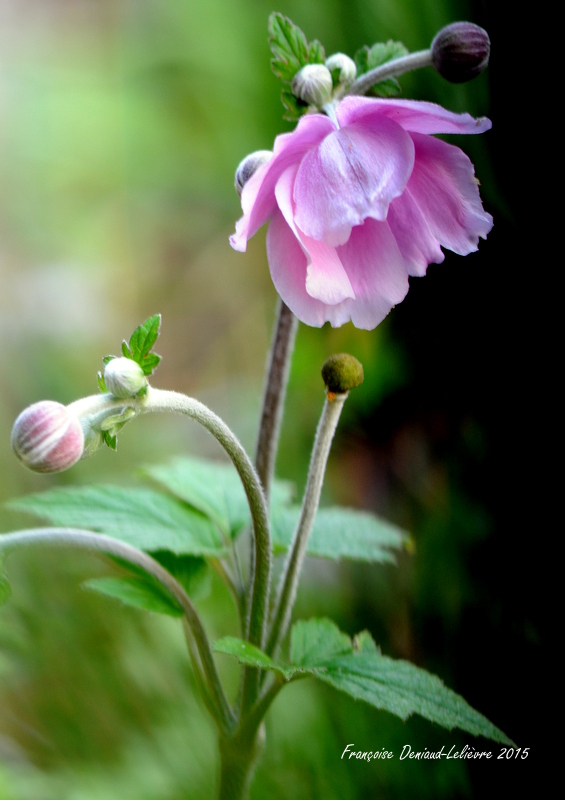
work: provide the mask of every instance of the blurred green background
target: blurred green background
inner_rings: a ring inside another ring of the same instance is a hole
[[[521,99],[509,72],[519,22],[500,17],[487,3],[443,0],[283,0],[276,5],[257,0],[1,0],[0,22],[0,501],[54,486],[95,481],[133,483],[136,466],[188,453],[220,457],[213,441],[185,420],[147,418],[121,433],[118,453],[105,452],[56,477],[34,476],[18,466],[8,446],[12,422],[23,407],[44,397],[66,402],[94,392],[102,355],[117,351],[122,338],[151,313],[164,314],[156,385],[190,392],[222,415],[252,452],[275,299],[261,231],[243,255],[232,251],[227,241],[241,208],[232,187],[235,165],[250,151],[271,147],[276,134],[291,127],[283,121],[277,81],[268,68],[267,15],[278,9],[323,43],[327,54],[395,38],[412,50],[426,48],[441,25],[467,18],[488,28],[493,48],[490,68],[470,85],[449,86],[430,69],[401,78],[404,96],[440,102],[448,108],[492,117],[492,132],[458,141],[475,163],[485,207],[495,216],[495,228],[478,253],[431,266],[426,280],[413,279],[409,295],[376,331],[299,329],[278,469],[301,490],[323,393],[319,369],[331,352],[350,351],[364,363],[366,380],[348,401],[328,470],[325,499],[378,511],[411,531],[417,548],[394,568],[308,563],[296,614],[333,616],[350,635],[368,627],[386,654],[406,658],[436,673],[524,748],[537,742],[541,703],[533,687],[542,676],[540,566],[525,544],[536,499],[531,365],[535,348],[521,315],[532,302],[523,281],[532,248],[523,198],[524,175],[515,160],[512,110]],[[214,733],[194,693],[180,626],[169,619],[141,614],[80,589],[81,581],[105,570],[95,558],[46,551],[10,557],[13,597],[0,613],[0,800],[178,800],[214,797],[217,763]],[[341,799],[486,797],[499,780],[508,794],[533,776],[536,752],[525,762],[464,763],[348,762],[339,760],[346,743],[365,749],[487,745],[413,718],[406,724],[307,680],[285,690],[268,717],[268,746],[254,784],[252,798]],[[235,632],[231,601],[220,583],[198,605],[216,637]],[[0,509],[1,530],[20,528],[30,521]]]

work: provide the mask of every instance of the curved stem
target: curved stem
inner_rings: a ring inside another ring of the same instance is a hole
[[[263,647],[268,607],[271,566],[271,545],[269,523],[266,502],[258,476],[247,454],[237,438],[223,421],[202,403],[183,394],[149,387],[146,395],[139,402],[139,413],[144,414],[154,412],[175,412],[184,414],[199,422],[218,440],[230,457],[242,481],[247,497],[251,513],[253,525],[255,571],[253,585],[249,629],[249,641],[260,648]]]
[[[274,470],[277,448],[289,374],[291,358],[298,326],[298,319],[283,301],[279,300],[276,319],[267,368],[255,463],[268,503]]]
[[[222,729],[229,731],[233,729],[235,719],[224,692],[215,664],[212,652],[204,627],[196,610],[186,592],[179,582],[152,557],[132,546],[108,536],[71,528],[38,528],[0,535],[0,552],[8,553],[14,549],[36,545],[69,546],[116,557],[142,569],[161,584],[176,600],[184,613],[197,647],[202,666],[192,659],[196,674],[202,668],[216,712],[215,716]]]
[[[297,591],[300,573],[306,550],[307,541],[312,528],[318,506],[328,458],[333,438],[347,394],[334,394],[332,399],[326,399],[318,427],[311,458],[308,477],[299,520],[287,558],[281,579],[266,648],[266,652],[270,655],[274,654],[287,632]]]
[[[432,54],[430,49],[412,53],[384,64],[366,73],[356,80],[342,95],[363,95],[374,85],[386,79],[398,76],[409,71],[432,65]]]

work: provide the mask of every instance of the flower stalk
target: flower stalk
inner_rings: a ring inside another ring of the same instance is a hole
[[[328,457],[335,432],[348,392],[341,394],[332,394],[326,398],[316,435],[310,463],[309,471],[299,520],[287,558],[281,579],[266,648],[267,653],[273,656],[287,633],[296,596],[300,574],[306,551],[307,541],[313,526],[315,516],[319,503]]]
[[[430,48],[412,53],[386,63],[366,73],[353,82],[340,96],[351,95],[363,95],[376,84],[380,82],[393,77],[397,77],[407,72],[432,65],[432,52]]]
[[[22,547],[42,545],[73,547],[115,557],[143,570],[162,585],[181,607],[198,652],[199,659],[191,657],[198,683],[204,683],[211,698],[211,710],[221,729],[227,732],[231,731],[235,724],[235,717],[224,692],[216,667],[208,638],[201,620],[192,602],[181,584],[151,556],[132,546],[111,537],[78,529],[66,528],[40,528],[24,530],[0,536],[0,552],[7,554]],[[195,656],[193,649],[189,647],[190,656]]]

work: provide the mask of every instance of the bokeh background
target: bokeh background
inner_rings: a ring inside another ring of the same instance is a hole
[[[462,746],[499,748],[413,718],[406,724],[308,680],[289,687],[274,705],[268,720],[268,746],[251,797],[344,799],[489,797],[500,781],[508,794],[526,787],[539,769],[545,666],[541,640],[547,495],[535,441],[541,434],[535,302],[524,279],[534,263],[532,222],[536,164],[515,154],[518,135],[531,147],[524,83],[516,81],[516,44],[523,35],[519,20],[500,16],[492,3],[447,0],[282,0],[276,5],[260,0],[0,0],[0,501],[59,485],[106,481],[135,483],[135,467],[185,453],[220,456],[212,441],[184,420],[145,419],[121,433],[118,453],[104,452],[57,477],[35,476],[19,467],[8,448],[11,425],[21,408],[44,397],[66,402],[96,391],[96,370],[138,323],[154,312],[164,314],[157,385],[189,392],[215,408],[253,450],[264,367],[276,299],[265,259],[264,231],[255,237],[244,256],[231,250],[227,240],[241,209],[232,187],[234,167],[247,152],[270,147],[276,134],[292,126],[282,121],[278,82],[270,71],[266,26],[271,10],[283,11],[330,52],[353,53],[363,44],[400,38],[411,51],[427,47],[441,25],[467,18],[488,29],[492,42],[491,66],[475,81],[454,88],[428,69],[401,78],[404,95],[491,117],[492,132],[458,141],[475,163],[485,207],[495,216],[495,227],[478,253],[431,266],[425,279],[413,279],[409,295],[376,331],[299,329],[277,472],[302,488],[323,391],[318,369],[331,352],[350,351],[365,364],[365,383],[349,398],[329,467],[324,499],[377,511],[411,531],[416,552],[400,556],[398,568],[308,563],[297,610],[301,616],[332,615],[349,634],[368,627],[386,654],[410,660],[438,674],[519,744],[532,749],[526,762],[346,762],[339,759],[348,742],[364,750]],[[173,800],[214,797],[217,763],[214,732],[195,698],[179,623],[120,606],[80,589],[81,581],[105,569],[95,558],[43,551],[10,557],[13,597],[0,613],[0,800]],[[198,605],[216,636],[234,632],[234,609],[220,583]],[[31,521],[1,509],[0,530],[20,528]],[[515,122],[518,109],[526,109],[519,134]]]

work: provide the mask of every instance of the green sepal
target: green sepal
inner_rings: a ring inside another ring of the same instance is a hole
[[[102,437],[105,444],[111,449],[115,451],[117,450],[117,435],[112,435],[109,430],[101,431]]]
[[[390,40],[385,43],[377,43],[370,47],[364,46],[355,54],[354,59],[357,69],[357,78],[378,67],[384,64],[409,54],[407,48],[400,42]],[[367,94],[383,97],[390,97],[398,95],[401,91],[401,87],[396,78],[389,78],[374,85]]]
[[[103,393],[107,393],[107,389],[104,378],[103,374],[99,371],[97,374],[97,380],[98,386],[101,392]]]

